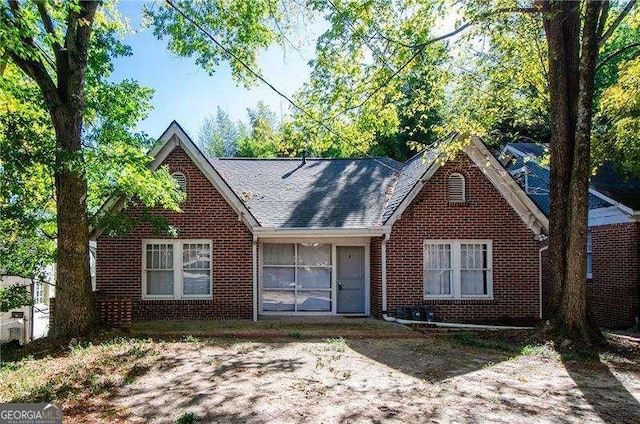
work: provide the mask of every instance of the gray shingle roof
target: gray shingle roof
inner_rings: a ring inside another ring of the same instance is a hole
[[[539,165],[537,161],[545,154],[547,149],[544,145],[533,143],[509,143],[510,146],[525,154],[526,158],[518,155],[513,158],[506,166],[507,170],[513,174],[515,179],[539,208],[548,216],[550,211],[549,198],[549,187],[550,183],[549,170]],[[590,193],[588,200],[589,204],[587,208],[594,209],[611,206],[609,203]],[[527,175],[525,180],[525,171]]]
[[[433,149],[425,154],[425,151],[420,152],[405,162],[396,182],[392,188],[392,194],[385,208],[382,218],[382,222],[385,223],[400,205],[405,198],[413,188],[417,184],[424,173],[437,157],[436,149]]]
[[[307,159],[304,165],[300,159],[243,159],[237,158],[219,159],[209,159],[212,164],[263,227],[278,228],[363,228],[382,225],[382,217],[393,185],[403,164],[388,158],[372,159]]]

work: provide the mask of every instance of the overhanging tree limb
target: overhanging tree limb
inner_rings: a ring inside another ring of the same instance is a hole
[[[640,47],[640,42],[635,42],[637,43],[632,43],[627,45],[620,48],[608,55],[603,58],[597,65],[596,69],[598,69],[616,56],[626,51],[631,49]]]
[[[614,33],[615,29],[619,26],[622,21],[630,12],[634,6],[637,0],[632,0],[627,3],[625,7],[612,23],[603,35],[599,38],[598,45],[600,46],[605,43],[608,38]],[[602,23],[601,28],[603,29],[605,23]],[[606,15],[604,17],[606,20]]]

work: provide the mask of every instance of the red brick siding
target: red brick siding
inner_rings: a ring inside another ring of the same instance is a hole
[[[127,331],[131,330],[132,314],[132,303],[131,298],[127,297],[107,296],[103,296],[94,292],[94,301],[97,312],[101,324]],[[55,311],[55,298],[50,298],[49,313],[49,322],[50,328],[53,328],[53,319]]]
[[[480,170],[462,153],[455,161],[449,162],[439,169],[394,225],[387,247],[387,274],[388,312],[393,315],[397,307],[426,303],[433,306],[436,320],[454,322],[485,322],[509,319],[536,319],[539,315],[539,269],[538,260],[539,244],[517,214]],[[493,300],[423,300],[423,243],[424,239],[483,239],[492,240],[493,250]],[[449,205],[446,199],[446,178],[452,172],[460,172],[465,176],[468,201],[463,205]]]
[[[371,238],[370,249],[370,307],[371,315],[381,318],[382,305],[381,302],[382,297],[381,286],[381,245],[383,237]]]
[[[640,222],[607,225],[591,227],[592,235],[592,279],[588,280],[587,288],[588,300],[598,324],[608,328],[629,328],[635,323],[635,319],[639,314],[640,280]]]
[[[182,214],[156,208],[152,213],[165,215],[170,224],[179,228],[181,239],[211,239],[212,248],[213,298],[209,300],[142,300],[142,239],[170,238],[154,234],[150,225],[141,222],[129,233],[123,236],[109,237],[103,234],[97,240],[97,289],[108,296],[124,296],[132,298],[133,320],[178,319],[207,319],[252,318],[252,236],[246,225],[238,220],[238,216],[181,148],[177,147],[165,160],[172,172],[181,172],[186,176],[188,197],[182,206]],[[124,212],[138,221],[141,215],[141,208],[133,206]]]
[[[597,323],[602,327],[608,328],[625,329],[631,327],[635,322],[636,317],[640,315],[639,301],[640,295],[640,223],[622,223],[590,227],[592,232],[592,279],[587,279],[587,291],[588,301]],[[547,306],[550,281],[548,257],[546,250],[543,259],[543,307],[545,320],[550,318]]]

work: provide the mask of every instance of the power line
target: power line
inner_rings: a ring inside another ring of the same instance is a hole
[[[247,71],[288,102],[295,108],[304,114],[317,124],[346,143],[352,144],[340,134],[318,119],[287,96],[270,83],[259,73],[254,70],[245,62],[219,42],[214,36],[195,20],[189,16],[170,0],[165,0],[165,2],[187,21],[198,29],[227,55],[235,60],[244,67]],[[377,158],[369,156],[366,152],[362,152],[369,158],[374,160],[384,166],[403,175],[403,172],[392,167]],[[418,180],[414,176],[406,175],[409,177]],[[330,119],[335,119],[335,117]]]

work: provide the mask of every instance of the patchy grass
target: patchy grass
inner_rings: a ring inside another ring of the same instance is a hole
[[[149,339],[142,340],[117,337],[95,345],[90,341],[70,345],[66,350],[58,350],[54,356],[50,355],[39,359],[29,355],[17,361],[6,363],[0,369],[0,402],[45,402],[79,400],[103,394],[123,385],[134,381],[148,370],[162,350],[162,344]]]

